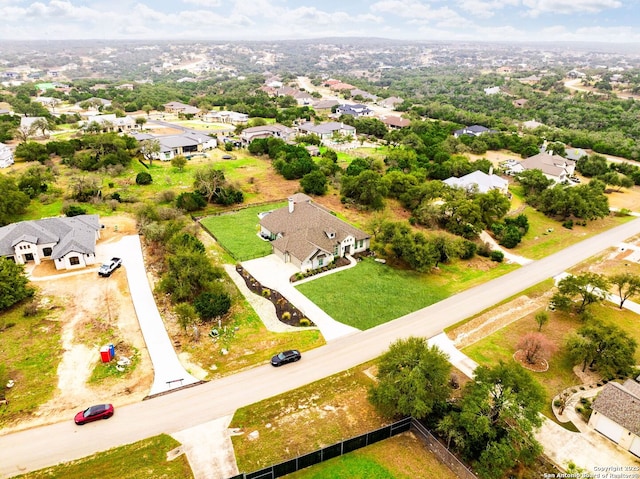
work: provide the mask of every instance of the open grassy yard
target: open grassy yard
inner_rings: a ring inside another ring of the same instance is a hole
[[[285,202],[251,207],[232,212],[204,218],[201,223],[233,257],[237,261],[242,261],[267,255],[271,253],[271,246],[269,242],[263,240],[258,236],[259,230],[259,221],[258,214],[285,206]]]
[[[350,453],[283,477],[290,479],[333,479],[337,478],[352,479],[412,479],[420,477],[427,477],[443,479],[455,479],[457,476],[430,453],[419,439],[411,433],[404,433]]]
[[[397,269],[366,258],[355,267],[299,285],[297,289],[308,297],[336,320],[360,329],[368,329],[430,305],[458,292],[506,273],[518,266],[493,263],[483,258],[477,258],[472,262],[456,262],[446,265],[441,265],[437,272],[429,274]]]
[[[575,314],[569,314],[556,311],[548,311],[549,321],[542,329],[542,333],[553,342],[557,350],[550,358],[548,371],[531,373],[544,389],[547,396],[547,402],[543,413],[552,419],[551,402],[553,397],[566,388],[581,384],[580,380],[573,372],[574,363],[569,358],[565,346],[568,335],[576,331],[583,324]],[[463,352],[481,365],[495,365],[499,360],[508,361],[513,361],[513,355],[517,349],[517,344],[521,337],[528,333],[537,331],[538,327],[534,319],[536,311],[506,326],[477,342],[463,349]],[[620,311],[613,302],[591,307],[595,317],[619,326],[640,342],[640,325],[638,315],[627,310]],[[640,360],[640,351],[636,351],[636,360]]]
[[[521,212],[528,217],[530,227],[528,232],[518,246],[510,251],[516,254],[533,259],[539,259],[561,250],[576,243],[633,219],[631,216],[619,216],[611,215],[602,219],[587,222],[586,226],[574,225],[572,229],[564,228],[561,222],[550,218],[526,205]],[[518,188],[512,188],[511,190],[517,200],[522,201]]]
[[[82,459],[18,476],[21,479],[35,479],[54,478],[77,479],[95,478],[110,479],[145,479],[149,478],[186,479],[194,477],[185,454],[179,456],[171,461],[167,461],[167,453],[181,444],[167,435],[160,435],[145,440],[92,455]]]
[[[15,381],[15,386],[6,392],[9,403],[0,407],[0,429],[33,413],[42,404],[53,396],[58,380],[56,372],[61,359],[60,342],[61,325],[56,319],[55,310],[51,311],[42,310],[34,316],[24,317],[24,308],[26,303],[22,303],[0,314],[0,365],[4,366],[9,379]]]

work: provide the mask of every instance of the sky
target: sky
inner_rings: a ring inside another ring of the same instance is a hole
[[[279,40],[327,37],[376,37],[406,40],[443,41],[499,41],[516,42],[539,41],[591,41],[622,43],[640,42],[640,0],[322,0],[39,0],[0,0],[0,40],[138,39],[189,40]]]

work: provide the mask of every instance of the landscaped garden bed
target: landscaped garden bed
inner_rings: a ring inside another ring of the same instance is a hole
[[[305,317],[303,313],[286,299],[282,294],[275,290],[265,287],[258,281],[247,271],[239,264],[236,267],[236,271],[240,274],[248,288],[254,293],[267,299],[273,303],[276,311],[276,315],[280,321],[290,326],[303,327],[316,326],[312,321]]]

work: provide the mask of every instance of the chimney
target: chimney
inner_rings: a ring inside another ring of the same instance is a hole
[[[295,205],[293,197],[289,197],[288,200],[288,209],[289,213],[293,213],[294,209],[294,205]]]

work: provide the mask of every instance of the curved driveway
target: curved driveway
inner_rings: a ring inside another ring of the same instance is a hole
[[[0,437],[0,474],[5,477],[86,456],[93,453],[162,433],[171,433],[233,413],[236,409],[310,383],[375,358],[385,351],[393,340],[411,336],[433,337],[446,327],[483,310],[498,302],[563,271],[597,253],[640,233],[640,219],[636,219],[611,230],[583,241],[549,257],[529,264],[511,273],[453,296],[431,306],[371,329],[336,339],[321,347],[305,353],[302,361],[283,368],[273,368],[268,365],[259,366],[237,374],[118,409],[112,419],[103,423],[93,423],[80,428],[71,421],[6,435]]]

